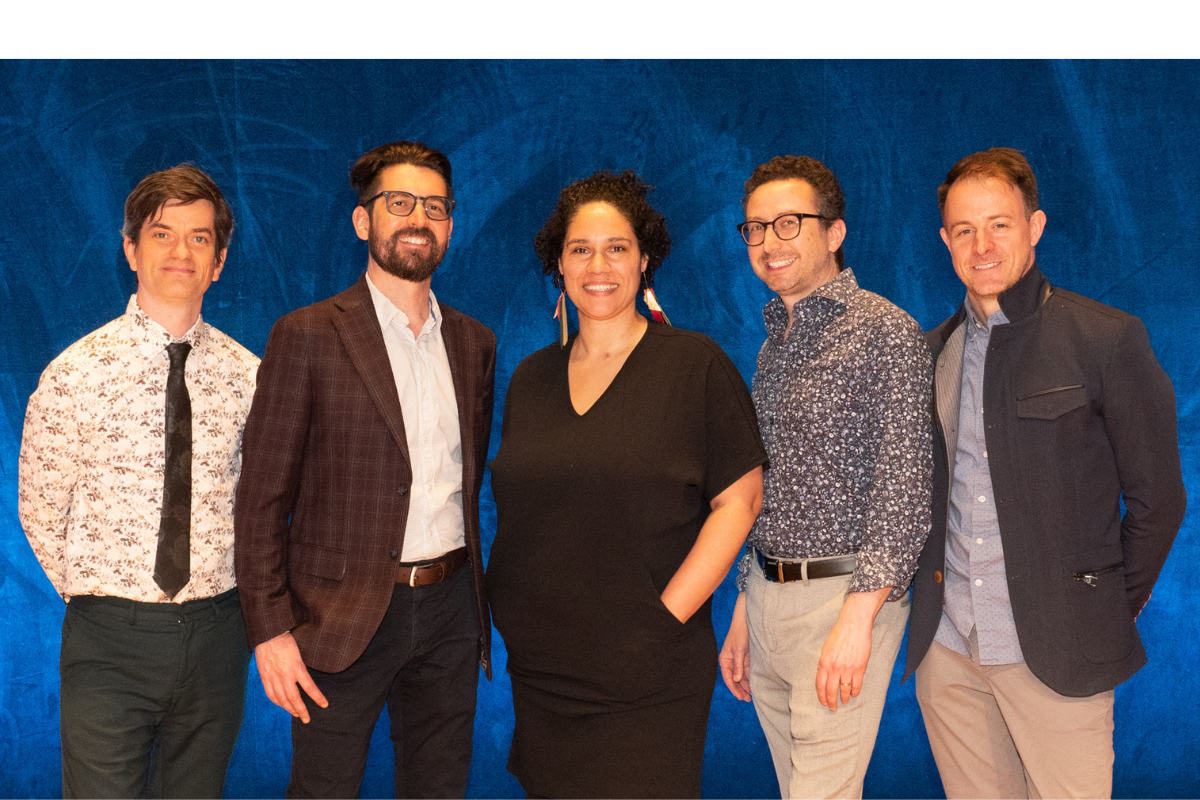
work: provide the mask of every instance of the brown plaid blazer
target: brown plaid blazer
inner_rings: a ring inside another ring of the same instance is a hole
[[[326,672],[343,671],[359,657],[375,633],[391,600],[404,538],[412,476],[400,403],[380,327],[365,278],[340,294],[282,317],[273,327],[258,374],[256,392],[243,437],[243,464],[235,503],[235,569],[250,647],[291,630],[307,666]],[[458,405],[463,459],[463,513],[480,623],[480,663],[490,679],[490,626],[480,542],[478,501],[491,432],[496,339],[488,327],[442,303],[442,329]]]

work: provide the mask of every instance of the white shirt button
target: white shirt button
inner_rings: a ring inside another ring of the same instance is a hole
[[[978,501],[982,503],[982,502],[986,502],[986,497],[982,495],[978,497]]]
[[[981,538],[977,538],[976,541],[977,544],[982,545],[984,542],[985,541]]]
[[[978,586],[982,586],[982,582],[983,583],[981,579],[977,579],[975,580],[975,584],[978,588]]]
[[[984,450],[983,452],[983,456],[984,458],[988,458],[988,454],[987,450]]]

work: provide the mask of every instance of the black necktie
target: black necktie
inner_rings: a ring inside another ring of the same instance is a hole
[[[169,344],[167,348],[170,361],[170,370],[167,382],[165,412],[165,458],[163,500],[154,575],[154,580],[169,597],[173,598],[189,580],[190,570],[191,465],[192,457],[191,412],[190,398],[185,381],[185,362],[191,346],[185,342]]]

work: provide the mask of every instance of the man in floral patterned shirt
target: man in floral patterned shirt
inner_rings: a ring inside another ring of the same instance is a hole
[[[198,168],[183,166],[148,175],[130,194],[125,203],[124,250],[139,286],[124,315],[74,343],[49,365],[28,405],[19,464],[19,513],[30,544],[55,589],[67,603],[60,660],[63,797],[220,797],[242,717],[249,657],[233,571],[233,499],[240,468],[240,438],[253,395],[258,358],[199,318],[204,292],[221,275],[233,226],[232,214],[217,185]]]
[[[753,702],[766,735],[783,797],[861,797],[892,670],[908,620],[908,586],[930,526],[931,440],[929,416],[931,361],[917,322],[883,297],[861,289],[843,262],[845,200],[835,175],[823,164],[808,157],[780,156],[758,167],[745,185],[745,223],[739,226],[755,274],[776,294],[763,310],[768,336],[759,354],[752,395],[771,464],[764,476],[764,507],[748,538],[750,549],[740,568],[737,603],[720,659],[724,679],[736,697]]]

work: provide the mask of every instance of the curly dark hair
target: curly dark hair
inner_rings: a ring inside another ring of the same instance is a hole
[[[573,183],[561,191],[556,208],[534,239],[535,250],[542,264],[544,274],[551,276],[556,287],[562,290],[564,283],[558,268],[568,227],[580,207],[593,202],[605,202],[617,209],[633,228],[640,253],[647,256],[647,266],[644,273],[647,286],[653,286],[654,273],[671,251],[671,240],[666,228],[665,218],[648,203],[645,195],[654,187],[647,185],[633,170],[626,170],[619,176],[609,171],[601,170],[586,178]]]

